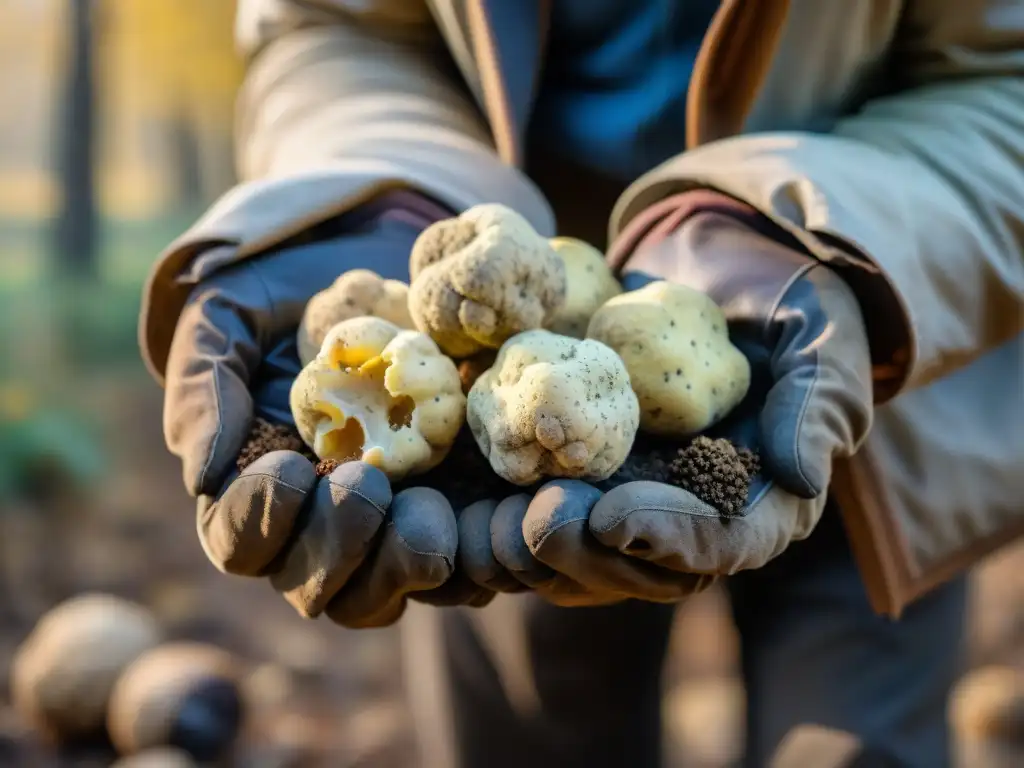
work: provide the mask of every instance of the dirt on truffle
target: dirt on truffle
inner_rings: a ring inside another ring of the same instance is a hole
[[[639,440],[624,464],[614,475],[597,485],[605,491],[628,482],[643,480],[666,483],[686,489],[727,516],[737,515],[745,505],[752,480],[760,468],[757,454],[745,448],[737,449],[728,439],[699,436],[682,446],[665,447]],[[440,466],[406,483],[434,488],[444,494],[457,509],[482,499],[497,498],[533,490],[516,486],[496,475],[479,449],[469,429],[464,427],[458,436],[449,454]],[[240,472],[265,454],[277,450],[298,451],[316,465],[317,476],[327,476],[341,463],[334,460],[319,460],[305,445],[294,427],[257,418],[236,461]]]

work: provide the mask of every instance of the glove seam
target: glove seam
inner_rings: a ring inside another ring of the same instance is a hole
[[[809,410],[809,406],[820,380],[820,363],[819,354],[815,350],[813,364],[813,377],[806,396],[801,406],[801,410],[794,435],[794,450],[797,460],[798,473],[807,486],[815,492],[815,496],[820,495],[822,491],[815,486],[805,475],[804,470],[799,436],[801,435],[806,416]]]
[[[236,479],[244,479],[255,478],[268,479],[285,488],[296,491],[302,494],[308,494],[308,490],[296,486],[284,481],[272,474],[264,472],[256,472],[252,473],[244,473],[239,475]]]
[[[449,566],[453,565],[451,559],[441,552],[433,551],[422,551],[412,547],[398,529],[393,520],[388,523],[388,526],[392,528],[397,539],[406,549],[414,554],[433,557],[437,557],[443,560]]]
[[[217,452],[223,433],[223,419],[221,415],[223,411],[223,400],[220,381],[220,367],[217,363],[212,366],[214,392],[218,417],[216,431],[210,443],[210,447],[200,473],[198,491],[200,492],[207,487],[208,477],[213,460]]]
[[[627,508],[614,517],[609,519],[606,524],[600,527],[590,527],[596,533],[608,533],[609,531],[631,515],[637,512],[664,512],[676,515],[695,516],[710,519],[717,519],[723,516],[715,510],[713,514],[704,513],[699,511],[686,511],[681,509],[658,505],[646,505],[642,506],[634,506]]]
[[[369,504],[383,516],[386,516],[386,509],[364,494],[355,488],[327,479],[328,486],[334,489],[343,490],[347,491],[365,501]]]
[[[814,349],[812,362],[813,376],[806,395],[803,400],[793,440],[794,441],[793,452],[796,458],[797,472],[807,488],[812,489],[816,498],[825,490],[817,488],[809,479],[804,471],[799,437],[802,431],[811,400],[820,382],[820,353]],[[796,283],[800,280],[806,279],[809,274],[816,269],[829,269],[825,264],[815,261],[804,266],[794,274],[780,293],[770,315],[770,321],[765,328],[766,334],[769,325],[776,322],[776,315],[786,296]],[[765,337],[766,344],[770,341]]]

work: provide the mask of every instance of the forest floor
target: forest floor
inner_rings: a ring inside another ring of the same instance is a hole
[[[38,743],[12,712],[7,695],[9,658],[39,615],[56,602],[84,591],[107,591],[149,604],[172,636],[214,642],[235,651],[248,665],[247,685],[253,706],[236,764],[242,768],[354,767],[415,768],[410,719],[403,702],[396,630],[346,631],[324,621],[304,621],[262,582],[221,576],[208,564],[196,540],[191,503],[181,489],[179,466],[165,450],[160,433],[160,392],[139,375],[95,382],[82,393],[84,407],[104,418],[114,467],[99,495],[79,503],[0,518],[0,600],[0,760],[0,766],[80,767],[109,766],[109,754],[54,756]],[[726,768],[740,750],[743,695],[737,676],[737,644],[722,594],[712,591],[687,602],[679,612],[667,674],[666,733],[671,767]],[[1024,547],[1018,546],[992,559],[975,577],[970,626],[970,667],[1004,664],[1024,670]],[[1024,754],[981,757],[980,745],[961,739],[962,765],[978,768],[1017,764]]]

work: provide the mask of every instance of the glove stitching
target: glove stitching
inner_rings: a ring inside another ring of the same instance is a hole
[[[392,528],[397,539],[407,550],[415,554],[420,555],[441,558],[449,568],[453,566],[451,559],[443,553],[435,551],[422,551],[412,547],[409,543],[399,531],[393,520],[387,525]]]
[[[792,451],[796,458],[797,473],[808,488],[813,489],[819,496],[821,492],[807,477],[804,471],[799,438],[809,407],[810,402],[820,380],[820,366],[818,353],[815,349],[812,356],[813,377],[801,407],[796,430],[794,434]],[[796,272],[793,277],[788,283],[786,289],[781,292],[770,316],[773,323],[775,320],[775,316],[786,295],[798,279],[805,279],[813,269],[825,269],[820,263],[815,262],[805,266]]]
[[[717,511],[712,513],[702,512],[697,508],[690,510],[668,507],[657,505],[646,505],[642,506],[629,507],[615,517],[608,520],[607,524],[599,527],[591,527],[597,533],[606,533],[616,526],[629,516],[637,512],[664,512],[676,515],[681,515],[701,517],[710,519],[722,517]]]
[[[268,473],[256,472],[242,474],[237,479],[259,478],[272,480],[279,485],[302,494],[308,493],[308,490],[296,486],[282,480],[275,475]]]
[[[798,473],[808,487],[814,489],[818,496],[821,491],[805,476],[801,454],[801,445],[800,436],[806,416],[809,411],[809,405],[820,380],[820,368],[817,351],[813,356],[814,374],[806,396],[802,405],[794,438],[794,445],[793,449],[796,456]]]
[[[207,487],[207,479],[223,433],[223,400],[220,382],[219,364],[215,363],[212,367],[214,392],[218,418],[216,431],[210,443],[209,449],[199,477],[199,492]]]
[[[328,480],[328,485],[334,489],[347,491],[365,501],[380,513],[382,517],[386,515],[386,510],[380,505],[366,495],[355,488],[335,481]]]

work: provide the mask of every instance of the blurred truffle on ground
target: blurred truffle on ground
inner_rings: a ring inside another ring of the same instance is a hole
[[[153,615],[143,606],[107,594],[85,594],[61,603],[43,616],[18,650],[12,662],[11,681],[12,701],[24,719],[53,741],[60,743],[99,737],[103,732],[109,698],[118,677],[131,662],[161,642],[161,631]]]
[[[106,726],[115,747],[121,754],[131,754],[159,747],[171,746],[183,749],[200,762],[221,759],[230,752],[243,724],[244,704],[240,682],[242,672],[239,662],[227,651],[206,644],[181,642],[160,646],[140,656],[121,675],[111,694]]]

